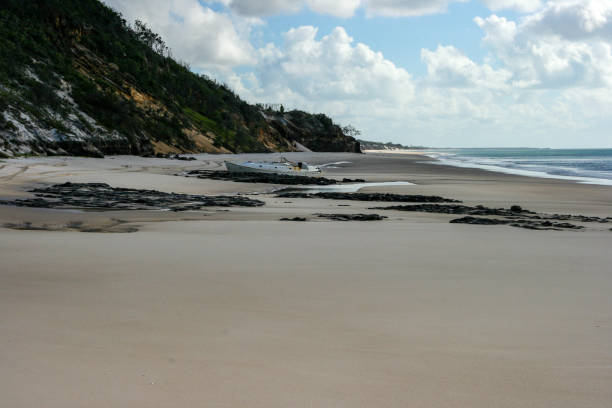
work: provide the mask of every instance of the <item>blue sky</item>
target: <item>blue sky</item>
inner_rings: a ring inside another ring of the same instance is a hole
[[[481,61],[486,52],[480,43],[482,33],[473,20],[474,16],[486,16],[490,13],[477,2],[452,4],[447,12],[415,18],[406,18],[366,17],[364,10],[359,10],[353,18],[341,18],[317,14],[305,9],[298,14],[274,16],[266,20],[267,26],[263,28],[263,42],[282,43],[282,34],[292,28],[307,25],[314,25],[323,33],[327,33],[337,26],[343,26],[356,41],[368,44],[371,48],[381,52],[391,61],[415,74],[424,74],[427,68],[420,62],[420,52],[422,48],[435,48],[439,44],[452,44],[460,48],[473,59]]]
[[[205,73],[227,84],[249,102],[283,103],[287,108],[326,113],[341,124],[352,124],[362,130],[365,139],[431,146],[457,146],[612,147],[612,138],[608,133],[612,98],[612,1],[592,0],[427,0],[274,0],[253,2],[249,0],[104,0],[130,20],[141,18],[164,37],[177,58],[190,64],[194,71]]]

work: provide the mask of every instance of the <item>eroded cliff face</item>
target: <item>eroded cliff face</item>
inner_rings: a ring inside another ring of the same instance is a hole
[[[0,47],[0,156],[9,157],[17,155],[71,155],[101,156],[105,154],[206,153],[289,151],[306,148],[315,151],[359,151],[359,143],[323,114],[314,115],[299,111],[283,112],[268,110],[244,102],[226,86],[207,77],[194,74],[185,66],[172,59],[162,40],[144,26],[131,27],[115,12],[96,0],[6,0],[6,7],[0,15],[0,38],[5,47]]]
[[[285,113],[277,112],[261,112],[270,127],[270,132],[289,141],[295,149],[301,145],[313,151],[326,152],[351,152],[360,153],[360,143],[352,137],[345,135],[341,127],[337,125],[328,117],[322,114],[311,114],[301,111],[296,110]]]

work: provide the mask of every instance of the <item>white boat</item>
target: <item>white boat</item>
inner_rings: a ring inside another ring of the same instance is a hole
[[[239,164],[225,161],[225,165],[228,171],[233,172],[240,172],[271,173],[291,175],[305,175],[322,172],[318,166],[310,165],[304,162],[293,163],[281,157],[281,160],[277,162],[261,161],[247,161]]]

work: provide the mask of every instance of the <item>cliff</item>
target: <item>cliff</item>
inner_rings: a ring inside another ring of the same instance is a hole
[[[4,0],[0,13],[0,156],[66,154],[96,156],[111,154],[197,153],[293,151],[305,148],[315,151],[341,151],[360,152],[359,143],[323,114],[314,115],[299,111],[284,112],[265,109],[261,106],[248,104],[226,86],[204,76],[195,74],[186,66],[173,59],[162,38],[140,23],[131,26],[116,12],[96,0]]]

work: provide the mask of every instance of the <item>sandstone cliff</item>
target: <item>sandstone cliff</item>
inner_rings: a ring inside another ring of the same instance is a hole
[[[0,13],[0,156],[66,154],[96,156],[111,154],[197,153],[292,151],[305,148],[315,151],[341,151],[360,152],[359,143],[323,114],[314,115],[299,111],[281,112],[246,103],[228,87],[205,76],[195,74],[185,65],[175,61],[162,39],[142,23],[130,25],[116,12],[96,0],[5,0]]]

